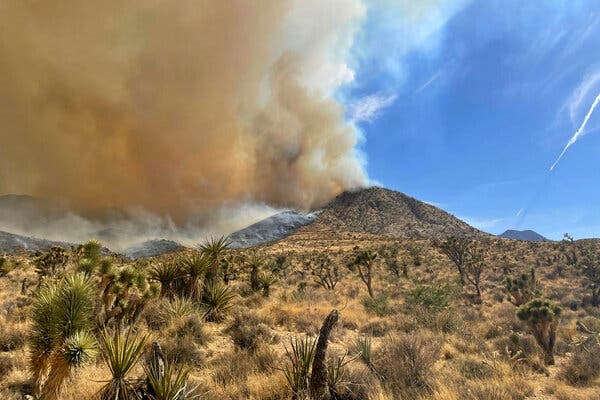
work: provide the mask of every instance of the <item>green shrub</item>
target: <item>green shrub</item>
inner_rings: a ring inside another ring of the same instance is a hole
[[[363,299],[362,303],[366,310],[373,313],[378,316],[382,317],[388,315],[392,313],[389,303],[389,296],[385,294],[379,294],[373,297],[367,297]]]
[[[417,285],[414,289],[410,290],[406,293],[407,303],[414,305],[418,305],[430,309],[437,310],[448,307],[453,290],[449,284],[435,286],[429,285]]]

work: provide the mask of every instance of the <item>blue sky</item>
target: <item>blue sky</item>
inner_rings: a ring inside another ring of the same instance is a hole
[[[488,232],[500,233],[506,229],[533,229],[552,239],[560,239],[566,231],[577,237],[600,237],[600,156],[600,110],[592,114],[584,130],[553,171],[549,169],[582,122],[600,91],[600,4],[596,1],[432,1],[416,10],[410,6],[392,7],[387,0],[369,4],[366,20],[353,47],[355,80],[339,94],[348,107],[348,118],[353,120],[365,137],[361,149],[365,155],[370,178],[384,186],[403,192],[436,205]]]

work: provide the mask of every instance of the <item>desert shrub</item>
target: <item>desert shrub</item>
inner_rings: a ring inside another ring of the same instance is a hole
[[[0,380],[1,380],[10,373],[15,366],[15,359],[9,354],[4,353],[0,354]]]
[[[237,313],[232,322],[226,331],[231,337],[235,345],[241,349],[254,351],[263,343],[268,341],[271,337],[270,331],[268,327],[256,313]]]
[[[494,369],[489,365],[479,360],[471,358],[463,358],[458,361],[458,368],[462,375],[463,376],[468,379],[486,379],[492,377],[494,374]]]
[[[0,277],[2,277],[6,275],[10,272],[15,268],[14,264],[7,258],[3,256],[0,256]]]
[[[10,325],[4,318],[0,316],[0,352],[6,352],[16,350],[22,348],[25,344],[27,340],[28,334],[22,325]]]
[[[379,294],[373,297],[367,297],[363,299],[362,303],[366,310],[380,317],[388,315],[392,312],[389,302],[389,296],[385,294]]]
[[[382,379],[383,384],[398,397],[416,398],[422,394],[430,392],[432,383],[431,369],[439,357],[441,342],[437,337],[426,331],[422,331],[411,334],[402,333],[394,336],[388,336],[374,353],[374,368]]]
[[[416,287],[406,292],[406,296],[407,302],[412,305],[421,306],[428,309],[438,310],[448,306],[453,290],[451,286],[447,284],[435,286],[429,285],[416,285]]]
[[[172,338],[168,338],[161,343],[163,352],[167,355],[167,358],[176,364],[183,365],[194,366],[198,367],[204,365],[205,360],[205,356],[200,347],[191,340],[186,340],[186,338],[179,338],[176,337]]]
[[[600,376],[600,348],[599,337],[592,335],[587,338],[577,345],[570,358],[562,367],[560,374],[560,378],[573,385],[584,385],[591,382]]]
[[[200,316],[196,314],[191,314],[176,321],[172,329],[173,331],[173,336],[181,340],[191,341],[198,345],[204,345],[210,341],[210,335],[206,332],[204,324]]]
[[[250,374],[258,370],[250,353],[242,350],[237,350],[230,353],[223,354],[214,359],[211,363],[212,380],[217,384],[224,387],[237,383],[240,384],[245,381]]]
[[[359,332],[361,333],[370,335],[374,337],[382,337],[386,335],[392,328],[390,323],[385,319],[377,319],[366,324],[360,328]]]

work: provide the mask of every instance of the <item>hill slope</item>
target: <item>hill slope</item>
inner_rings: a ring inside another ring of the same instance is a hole
[[[249,226],[230,235],[231,247],[236,248],[244,248],[273,242],[284,238],[291,234],[301,227],[313,223],[317,217],[317,213],[306,214],[291,210],[278,213]]]
[[[75,245],[71,243],[53,241],[42,239],[24,236],[2,231],[0,231],[0,254],[15,254],[23,251],[27,252],[44,251],[53,246],[60,246],[64,248],[68,248]]]
[[[316,229],[328,228],[329,230],[373,234],[401,238],[434,238],[450,236],[487,236],[488,234],[478,230],[450,214],[440,209],[399,192],[378,187],[372,187],[353,191],[347,191],[339,195],[324,208],[320,214],[317,222],[309,227]]]
[[[517,240],[539,242],[546,242],[551,241],[533,230],[507,230],[498,236],[505,238]]]

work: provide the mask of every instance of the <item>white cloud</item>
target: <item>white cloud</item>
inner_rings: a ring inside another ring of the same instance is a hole
[[[385,94],[377,93],[371,95],[365,96],[356,100],[348,105],[348,113],[352,122],[372,122],[381,116],[383,110],[391,106],[397,98],[397,94],[391,94],[387,95]]]
[[[569,116],[572,123],[574,123],[581,117],[577,117],[582,114],[582,106],[586,105],[584,101],[593,93],[599,91],[600,85],[600,68],[597,68],[596,70],[586,76],[569,97],[560,111],[568,110]]]

